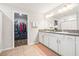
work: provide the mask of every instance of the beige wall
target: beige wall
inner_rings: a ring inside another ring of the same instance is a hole
[[[31,44],[37,43],[36,42],[38,39],[38,30],[43,26],[39,26],[42,24],[43,16],[43,14],[40,14],[32,12],[30,16],[29,17],[29,42],[31,42]],[[31,23],[34,22],[35,22],[37,26],[37,28],[33,28]]]
[[[1,43],[2,39],[1,41],[2,37],[2,14],[0,10],[0,51],[1,53],[2,45],[2,41]]]
[[[1,33],[2,37],[1,41],[2,45],[1,43],[2,47],[2,50],[13,48],[13,41],[12,34],[13,36],[12,32],[13,28],[12,30],[12,23],[13,25],[12,18],[12,13],[11,8],[5,7],[7,6],[0,5],[0,10],[2,14],[2,35]]]
[[[41,14],[39,14],[35,12],[24,10],[16,8],[11,7],[1,4],[0,5],[0,9],[3,14],[3,26],[2,27],[3,29],[2,38],[3,36],[2,41],[2,46],[3,50],[10,49],[10,48],[14,48],[14,12],[18,12],[21,13],[29,15],[28,16],[28,44],[30,45],[35,43],[36,41],[37,36],[39,27],[40,27],[41,21],[42,19],[43,21],[43,15]],[[31,23],[32,22],[37,22],[38,26],[37,28],[32,28]]]

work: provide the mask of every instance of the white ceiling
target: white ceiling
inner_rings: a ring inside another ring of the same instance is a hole
[[[9,5],[7,6],[18,8],[26,10],[32,11],[40,13],[45,13],[52,9],[53,9],[61,4],[57,3],[4,3],[4,5]]]

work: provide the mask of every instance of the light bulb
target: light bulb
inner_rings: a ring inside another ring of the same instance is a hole
[[[46,18],[48,18],[54,15],[53,14],[53,13],[46,15]]]
[[[58,10],[58,13],[61,13],[74,8],[76,5],[77,4],[69,4],[67,5],[66,5],[61,9]]]

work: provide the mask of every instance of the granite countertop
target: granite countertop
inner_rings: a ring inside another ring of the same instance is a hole
[[[48,31],[40,30],[40,32],[51,33],[64,35],[68,35],[75,36],[79,36],[79,33],[75,33],[65,32],[61,32],[63,31],[58,32],[54,31],[56,32],[52,31]]]

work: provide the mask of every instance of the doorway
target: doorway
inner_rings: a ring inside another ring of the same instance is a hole
[[[14,43],[15,47],[23,45],[27,45],[27,15],[18,13],[14,13]]]

